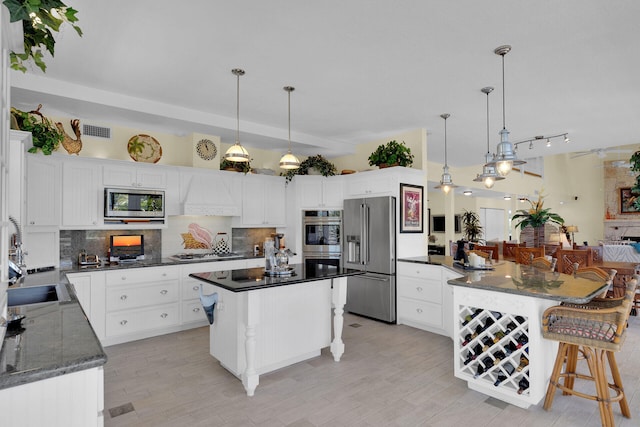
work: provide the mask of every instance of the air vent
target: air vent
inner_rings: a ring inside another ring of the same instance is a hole
[[[96,137],[110,139],[111,137],[111,129],[107,127],[103,127],[92,125],[83,124],[83,132],[82,130],[83,135]]]

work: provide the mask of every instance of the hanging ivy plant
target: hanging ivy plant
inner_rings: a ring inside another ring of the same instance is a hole
[[[77,11],[58,0],[4,0],[3,3],[9,11],[10,22],[22,21],[24,34],[24,53],[10,52],[11,68],[19,71],[26,72],[25,62],[31,59],[45,73],[46,67],[43,58],[42,47],[54,57],[55,43],[52,31],[59,32],[60,26],[67,21],[81,37],[83,31],[74,23],[78,21],[76,16]]]

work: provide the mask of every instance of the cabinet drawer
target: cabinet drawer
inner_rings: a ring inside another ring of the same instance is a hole
[[[398,316],[400,319],[407,320],[439,328],[442,328],[442,307],[439,305],[427,302],[398,297]]]
[[[177,280],[179,277],[179,266],[174,267],[142,268],[125,269],[106,273],[106,285],[118,285],[131,283],[152,282],[171,280]]]
[[[109,313],[106,317],[106,335],[109,337],[134,333],[146,330],[156,329],[160,329],[179,324],[179,303],[174,303],[161,306],[144,309],[123,311],[115,313]]]
[[[441,283],[430,280],[422,280],[406,277],[402,277],[398,280],[397,289],[398,297],[403,297],[421,300],[431,302],[437,304],[442,304],[442,287]]]
[[[436,280],[440,283],[442,276],[442,267],[434,265],[428,265],[415,263],[397,262],[397,274],[403,276],[407,276],[417,278],[429,279]]]
[[[265,267],[265,258],[253,258],[251,259],[247,259],[246,262],[246,268],[254,268]]]
[[[178,282],[161,282],[161,283],[141,285],[137,286],[128,286],[107,288],[106,295],[106,311],[108,312],[133,308],[173,302],[178,301],[179,297],[178,290]]]
[[[205,321],[208,321],[206,314],[199,300],[194,301],[184,301],[182,305],[182,322],[185,323]]]
[[[188,278],[183,281],[182,287],[182,295],[181,293],[182,300],[186,300],[199,299],[199,293],[200,283],[203,287],[203,294],[207,295],[216,291],[214,286],[192,278]]]

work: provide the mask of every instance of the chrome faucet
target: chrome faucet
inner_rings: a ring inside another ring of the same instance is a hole
[[[19,223],[13,216],[9,216],[9,220],[14,226],[16,230],[16,233],[12,235],[11,242],[11,246],[9,255],[12,257],[15,264],[23,270],[26,266],[24,258],[27,253],[23,250],[22,245],[22,231]]]

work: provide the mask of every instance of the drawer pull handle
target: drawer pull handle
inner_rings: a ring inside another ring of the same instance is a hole
[[[420,308],[418,308],[416,309],[417,313],[421,313],[420,314],[424,311]]]
[[[162,313],[160,317],[164,319],[165,318],[169,315],[166,313]]]
[[[198,291],[199,290],[199,286],[193,286],[193,288],[191,288],[195,291]]]
[[[121,279],[121,280],[125,281],[123,280],[126,280],[126,276],[122,276]]]
[[[169,292],[167,290],[164,290],[160,291],[161,295],[165,295]]]
[[[125,294],[126,295],[123,295],[119,298],[123,301],[125,301],[127,299],[127,295]]]
[[[200,308],[198,307],[194,307],[192,311],[195,313],[199,312],[200,310]]]
[[[162,273],[162,276],[165,277],[168,275],[166,273]]]
[[[124,326],[125,325],[129,322],[127,320],[123,320],[119,323]]]
[[[423,288],[421,287],[416,287],[416,289],[418,292],[422,292],[423,290]]]

